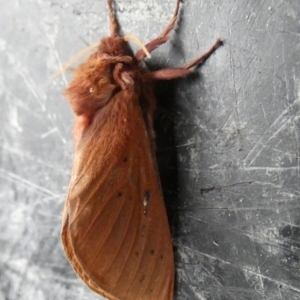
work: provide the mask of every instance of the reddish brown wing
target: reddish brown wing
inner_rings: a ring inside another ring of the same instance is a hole
[[[145,299],[158,300],[173,299],[174,273],[174,268],[172,244],[155,161],[137,96],[133,91],[124,90],[115,95],[95,116],[92,123],[84,131],[76,152],[71,182],[64,213],[64,220],[62,238],[66,253],[74,268],[84,281],[94,290],[110,299],[139,300]]]

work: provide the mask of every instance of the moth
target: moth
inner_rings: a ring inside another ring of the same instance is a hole
[[[75,149],[74,160],[70,183],[64,209],[61,237],[66,255],[76,272],[91,289],[109,299],[117,300],[172,300],[174,292],[174,261],[172,243],[155,157],[155,134],[153,128],[153,119],[156,103],[152,87],[153,83],[158,80],[169,80],[189,75],[192,67],[205,60],[222,44],[218,39],[208,51],[182,68],[168,68],[151,72],[141,67],[140,63],[148,54],[168,40],[170,31],[174,28],[179,10],[180,0],[176,0],[176,8],[171,20],[161,35],[144,46],[134,55],[128,43],[128,39],[136,39],[131,36],[127,37],[120,36],[112,0],[108,0],[111,35],[101,40],[96,51],[74,71],[74,78],[64,93],[76,115],[74,129]]]

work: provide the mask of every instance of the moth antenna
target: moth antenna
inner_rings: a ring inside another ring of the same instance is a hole
[[[118,30],[118,24],[115,13],[114,14],[113,4],[113,0],[108,0],[109,15],[110,23],[110,28],[111,36],[117,36],[119,35]]]
[[[128,34],[124,36],[124,40],[127,41],[131,40],[137,44],[144,52],[147,57],[150,58],[151,58],[151,56],[149,52],[145,46],[136,36],[131,34]]]
[[[61,69],[57,71],[50,76],[50,79],[52,79],[56,77],[61,74],[67,70],[77,61],[84,55],[88,52],[92,51],[92,50],[98,46],[99,46],[99,42],[96,43],[91,45],[80,51],[74,55],[63,65]]]

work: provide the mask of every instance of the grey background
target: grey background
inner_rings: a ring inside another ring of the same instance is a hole
[[[226,42],[192,77],[161,85],[158,89],[160,108],[158,115],[158,159],[174,243],[177,272],[176,299],[223,299],[300,299],[300,217],[299,154],[300,122],[299,118],[300,98],[300,2],[293,0],[239,0],[235,1],[223,0],[208,1],[184,0],[180,21],[169,42],[154,52],[151,60],[147,62],[150,69],[184,65],[210,47],[218,36]],[[72,132],[73,115],[62,93],[71,77],[71,71],[50,81],[48,77],[74,54],[108,34],[106,0],[37,1],[23,0],[2,1],[0,24],[0,97],[1,101],[0,224],[0,300],[101,299],[79,280],[65,258],[59,238],[63,205],[70,175],[73,149]],[[143,1],[117,0],[117,12],[124,33],[133,33],[146,43],[160,33],[172,15],[176,0],[159,1],[155,0]]]

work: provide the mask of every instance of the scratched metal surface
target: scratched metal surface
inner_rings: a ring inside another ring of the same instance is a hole
[[[295,0],[235,1],[185,0],[180,21],[169,43],[154,52],[148,67],[181,66],[209,47],[218,36],[227,42],[191,77],[158,87],[161,106],[158,116],[157,130],[159,147],[158,158],[174,242],[177,272],[176,299],[226,300],[233,299],[300,299],[300,189],[299,185],[300,91],[300,2]],[[61,94],[70,78],[70,72],[50,81],[48,77],[74,54],[107,34],[107,12],[104,0],[34,1],[13,0],[1,2],[0,35],[1,156],[0,167],[0,300],[101,299],[77,278],[64,256],[59,238],[62,211],[72,163],[73,144],[71,136],[73,117],[69,107]],[[124,31],[134,33],[145,42],[157,36],[171,16],[175,1],[140,1],[118,0],[118,15]]]

